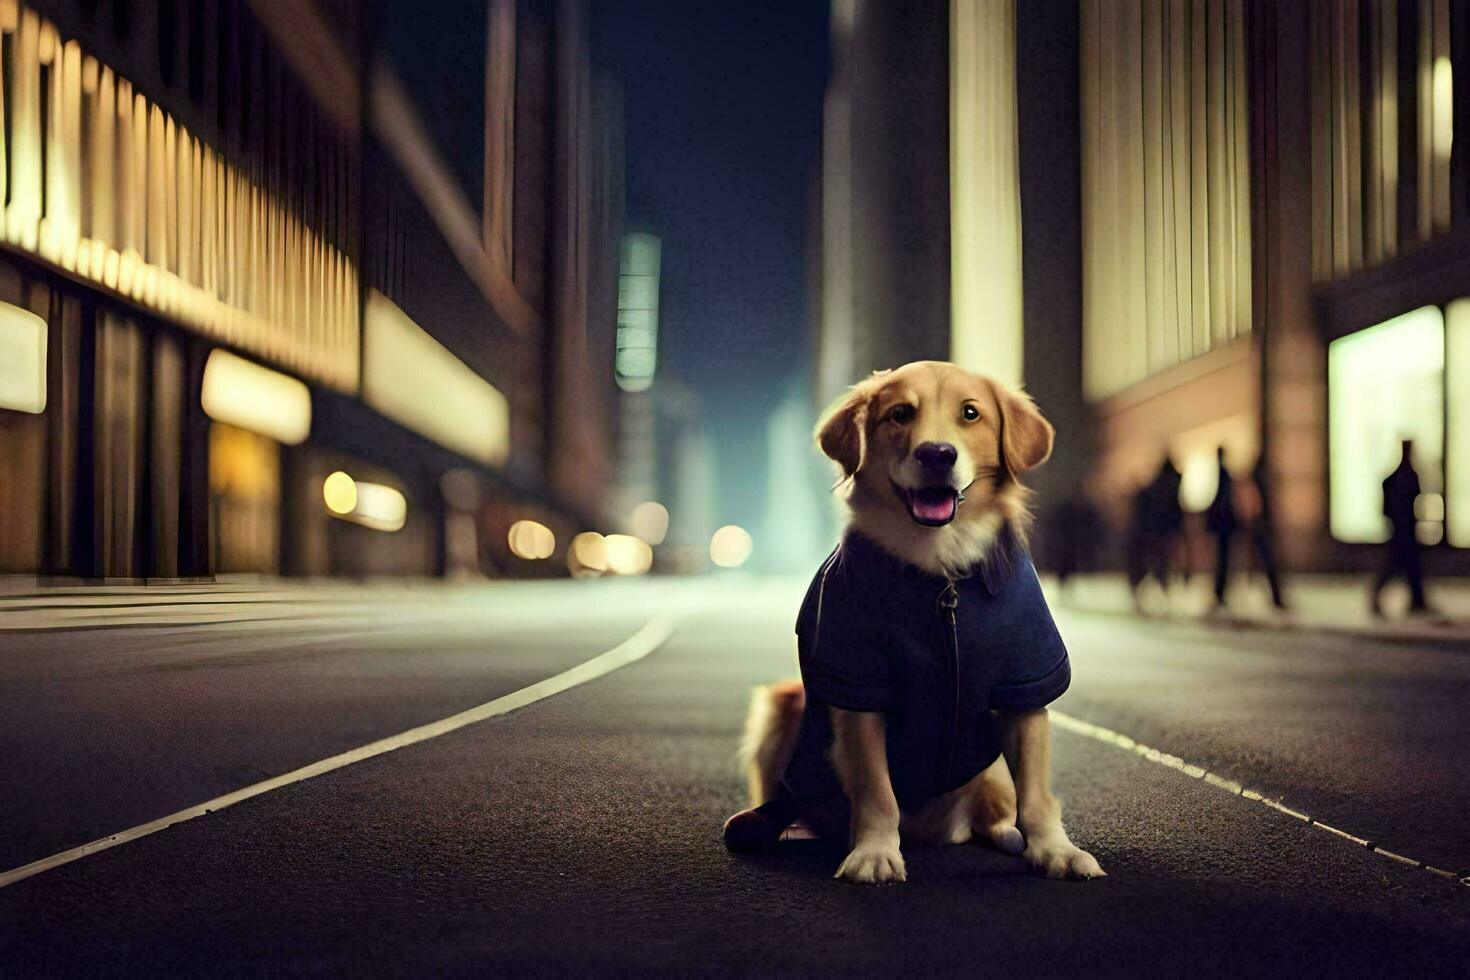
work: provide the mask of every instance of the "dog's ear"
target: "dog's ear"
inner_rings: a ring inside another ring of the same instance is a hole
[[[1002,450],[1006,466],[1013,477],[1042,464],[1051,455],[1054,439],[1054,428],[1041,414],[1031,397],[1023,392],[997,383],[995,389],[1001,416],[1001,436]]]
[[[823,414],[817,425],[815,434],[816,440],[823,453],[838,463],[842,469],[844,478],[850,478],[860,470],[865,458],[868,412],[874,391],[870,382],[864,382],[855,386],[845,395],[832,404]]]

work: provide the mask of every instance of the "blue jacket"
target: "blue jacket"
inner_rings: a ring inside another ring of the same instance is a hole
[[[1042,708],[1065,692],[1071,678],[1068,655],[1045,602],[1030,556],[1008,527],[981,568],[953,583],[908,565],[856,532],[850,530],[818,572],[807,593],[796,626],[801,667],[808,702],[796,748],[785,777],[786,788],[802,804],[828,803],[843,792],[828,757],[832,736],[829,707],[885,713],[890,778],[901,809],[913,811],[929,799],[965,784],[999,757],[1001,747],[993,708]]]

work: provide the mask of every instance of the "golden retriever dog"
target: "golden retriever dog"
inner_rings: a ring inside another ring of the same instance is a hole
[[[849,852],[834,876],[853,882],[893,882],[907,878],[901,844],[981,842],[1021,857],[1037,872],[1053,878],[1087,879],[1105,874],[1096,860],[1069,840],[1050,786],[1050,729],[1046,706],[1066,689],[1071,669],[1024,546],[1027,493],[1018,478],[1050,456],[1054,431],[1027,395],[948,363],[925,361],[877,374],[855,386],[818,424],[817,444],[840,468],[851,516],[842,541],[817,572],[796,625],[803,678],[755,690],[743,750],[753,807],[729,818],[724,840],[736,852],[770,847],[797,828],[847,842]]]

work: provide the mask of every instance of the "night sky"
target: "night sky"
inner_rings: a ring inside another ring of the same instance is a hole
[[[809,365],[808,208],[820,174],[821,106],[827,71],[827,3],[823,0],[759,0],[739,3],[681,0],[597,0],[595,45],[598,59],[620,79],[625,89],[628,221],[664,238],[659,372],[690,384],[703,399],[705,423],[716,447],[720,495],[713,517],[758,527],[764,507],[767,417],[793,381],[805,385]]]

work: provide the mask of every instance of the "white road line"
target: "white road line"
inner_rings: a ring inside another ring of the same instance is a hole
[[[640,630],[613,649],[547,679],[446,718],[371,743],[145,823],[0,874],[0,888],[82,858],[158,832],[169,827],[223,809],[268,792],[321,775],[414,744],[436,738],[472,724],[513,711],[598,678],[644,658],[666,642],[673,632],[672,621],[659,616],[645,624]]]
[[[1461,875],[1385,849],[1374,842],[1314,819],[1233,780],[1210,773],[1204,767],[1189,763],[1177,756],[1162,752],[1115,731],[1071,716],[1053,709],[1049,713],[1057,727],[1133,753],[1145,759],[1178,771],[1231,794],[1263,805],[1312,827],[1329,833],[1393,861],[1423,870],[1442,878],[1458,879],[1461,884],[1470,886],[1470,875]]]

